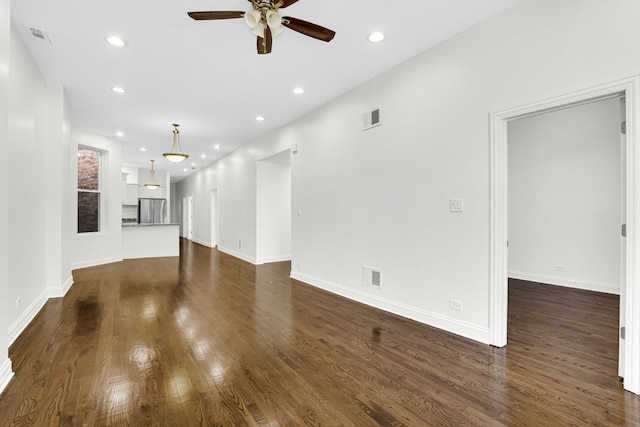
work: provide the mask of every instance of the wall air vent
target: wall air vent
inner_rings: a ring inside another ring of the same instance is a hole
[[[372,111],[365,113],[364,116],[363,130],[367,130],[380,125],[381,123],[381,119],[380,110],[379,108]]]
[[[381,286],[381,271],[370,267],[362,266],[363,278],[363,284],[368,286],[372,286],[380,288]]]
[[[51,44],[51,42],[48,36],[45,31],[42,30],[35,27],[27,26],[25,26],[33,38],[41,42],[48,43],[46,44]]]

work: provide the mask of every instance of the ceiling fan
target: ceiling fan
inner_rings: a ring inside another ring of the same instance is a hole
[[[271,52],[272,46],[272,39],[282,31],[283,26],[313,38],[327,42],[331,41],[335,35],[334,31],[306,21],[291,17],[280,15],[279,10],[288,7],[299,0],[247,0],[252,3],[253,8],[247,12],[241,11],[219,11],[187,12],[193,20],[213,20],[243,18],[252,31],[257,37],[257,54],[267,54]]]

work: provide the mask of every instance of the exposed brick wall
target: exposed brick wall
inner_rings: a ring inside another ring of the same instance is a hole
[[[96,151],[84,149],[78,149],[78,189],[99,191],[100,161],[100,153]],[[78,191],[78,233],[99,231],[99,207],[100,193]]]
[[[78,188],[86,190],[99,190],[99,179],[100,153],[96,151],[84,149],[78,149]]]

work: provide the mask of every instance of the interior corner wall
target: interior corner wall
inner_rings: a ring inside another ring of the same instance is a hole
[[[195,201],[211,187],[218,187],[220,248],[255,261],[256,161],[298,144],[299,152],[291,158],[292,210],[301,214],[292,217],[292,277],[324,289],[488,344],[489,340],[489,259],[490,213],[489,113],[509,109],[640,74],[640,56],[632,55],[640,36],[636,18],[640,13],[640,1],[618,0],[615,7],[600,0],[527,0],[394,68],[307,115],[257,139],[177,185],[180,196],[193,192]],[[381,270],[381,288],[375,288],[362,283],[363,265]],[[362,114],[380,107],[382,125],[362,131]],[[463,199],[464,212],[450,212],[450,199]],[[450,300],[460,302],[461,310],[451,308]]]
[[[79,129],[73,128],[71,132],[72,150],[71,156],[75,159],[77,146],[80,145],[98,149],[104,152],[102,159],[102,189],[105,196],[103,200],[105,204],[102,213],[107,216],[101,220],[102,231],[95,233],[77,233],[77,193],[74,193],[72,205],[72,214],[75,219],[72,242],[73,257],[72,262],[72,268],[74,269],[104,264],[122,260],[122,230],[121,215],[122,193],[122,147],[119,141]],[[70,169],[74,177],[73,186],[77,185],[76,177],[77,173],[77,161],[73,161]]]
[[[8,213],[9,199],[8,195],[9,179],[8,167],[0,167],[0,174],[0,310],[0,393],[2,392],[13,375],[11,363],[8,354],[8,334],[4,331],[8,331],[9,323],[8,310],[9,306],[8,289],[9,279],[8,275],[9,259],[9,245],[7,237],[9,230]],[[10,52],[10,0],[0,0],[0,149],[3,153],[8,151],[9,76]]]
[[[620,120],[620,99],[613,98],[512,121],[508,123],[509,187],[509,276],[519,279],[616,294],[620,294],[620,223],[621,215]]]

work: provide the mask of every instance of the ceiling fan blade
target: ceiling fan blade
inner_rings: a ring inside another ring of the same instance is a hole
[[[188,12],[188,14],[192,19],[197,20],[213,20],[228,19],[243,18],[245,11],[206,11],[204,12]]]
[[[282,17],[282,25],[283,25],[293,30],[313,38],[327,42],[331,41],[335,37],[335,32],[331,30],[312,23],[295,18],[289,17]]]
[[[258,54],[266,54],[271,53],[272,47],[272,35],[271,31],[268,26],[265,26],[265,38],[257,36],[257,50]]]
[[[297,2],[299,0],[281,0],[282,5],[279,7],[280,9],[285,8]]]

